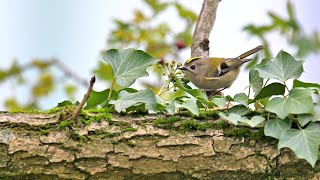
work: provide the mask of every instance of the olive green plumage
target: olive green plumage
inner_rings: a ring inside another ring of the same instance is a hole
[[[237,77],[240,71],[241,65],[251,60],[252,59],[245,59],[246,57],[259,51],[263,49],[263,46],[259,46],[235,58],[214,58],[216,57],[210,58],[194,57],[186,61],[183,67],[180,68],[184,73],[187,78],[196,86],[201,89],[210,90],[215,90],[222,89],[230,87]]]

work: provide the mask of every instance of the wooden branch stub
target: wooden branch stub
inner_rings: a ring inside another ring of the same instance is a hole
[[[90,83],[86,93],[83,98],[81,102],[77,107],[74,113],[73,114],[72,119],[76,121],[79,114],[84,105],[87,101],[90,95],[90,93],[92,89],[96,79],[95,80],[95,76],[94,76],[90,79]]]

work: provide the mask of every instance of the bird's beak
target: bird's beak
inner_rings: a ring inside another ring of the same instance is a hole
[[[183,65],[183,67],[178,67],[178,69],[184,71],[182,70],[187,70],[187,67],[186,69]]]

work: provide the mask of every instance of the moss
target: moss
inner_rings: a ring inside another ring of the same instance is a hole
[[[214,110],[210,110],[204,111],[206,110],[199,109],[199,116],[195,116],[191,114],[189,115],[192,117],[196,119],[209,119],[207,118],[214,119],[218,119],[221,117],[218,115],[218,111]]]
[[[113,118],[112,117],[109,113],[103,113],[101,114],[96,115],[89,117],[91,116],[84,115],[84,118],[81,118],[80,120],[83,124],[87,125],[93,122],[100,122],[105,120],[109,121]]]
[[[217,129],[224,129],[228,126],[229,126],[227,122],[222,120],[215,122],[213,125],[214,128]]]
[[[40,131],[41,135],[43,135],[47,136],[48,135],[50,131],[47,129],[42,130]]]
[[[175,116],[170,116],[166,118],[163,118],[155,119],[153,122],[154,125],[161,125],[166,124],[166,125],[175,123],[176,122],[181,120],[181,117]]]
[[[248,128],[244,127],[238,128],[235,127],[231,129],[226,129],[224,132],[224,133],[226,136],[241,137],[249,138],[253,139],[260,140],[265,137],[264,134],[264,129],[262,128],[257,129],[259,130],[255,130]]]
[[[209,128],[213,128],[214,127],[214,123],[204,122],[205,123],[200,123],[194,120],[186,120],[182,122],[179,129],[183,131],[196,130],[204,131]]]
[[[133,131],[137,131],[137,129],[132,127],[127,127],[129,128],[122,129],[122,132]]]
[[[87,141],[91,140],[89,136],[85,135],[73,134],[71,135],[71,139],[72,139],[76,141],[83,142],[87,142]]]
[[[85,113],[109,113],[110,112],[108,108],[90,108],[92,109],[84,110],[82,111]]]
[[[117,145],[119,142],[115,140],[111,140],[111,142],[113,145]]]
[[[55,113],[61,110],[63,108],[59,107],[55,107],[46,111],[34,110],[33,109],[29,110],[13,109],[8,111],[8,113],[12,114],[19,113],[35,114],[50,114]]]
[[[59,126],[59,128],[71,127],[71,126],[73,123],[73,121],[69,120],[64,120],[60,122],[58,126]]]
[[[136,143],[134,141],[130,140],[128,140],[127,143],[127,145],[131,147],[135,147],[136,145]]]

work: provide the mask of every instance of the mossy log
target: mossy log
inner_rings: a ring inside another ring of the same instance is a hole
[[[92,113],[82,117],[89,122],[76,127],[64,120],[66,114],[59,112],[47,114],[8,113],[4,112],[0,114],[0,179],[171,179],[285,179],[289,178],[300,179],[320,179],[320,166],[318,162],[314,169],[304,160],[297,159],[289,149],[279,151],[276,146],[277,142],[271,138],[250,135],[262,132],[256,128],[249,131],[242,131],[238,128],[223,124],[221,120],[207,118],[203,120],[193,120],[189,117],[178,117],[171,119],[163,115],[127,115],[123,116],[113,113],[111,121],[100,115],[92,121],[97,115]],[[205,122],[212,125],[199,128]],[[245,132],[250,134],[240,134],[235,132]]]

